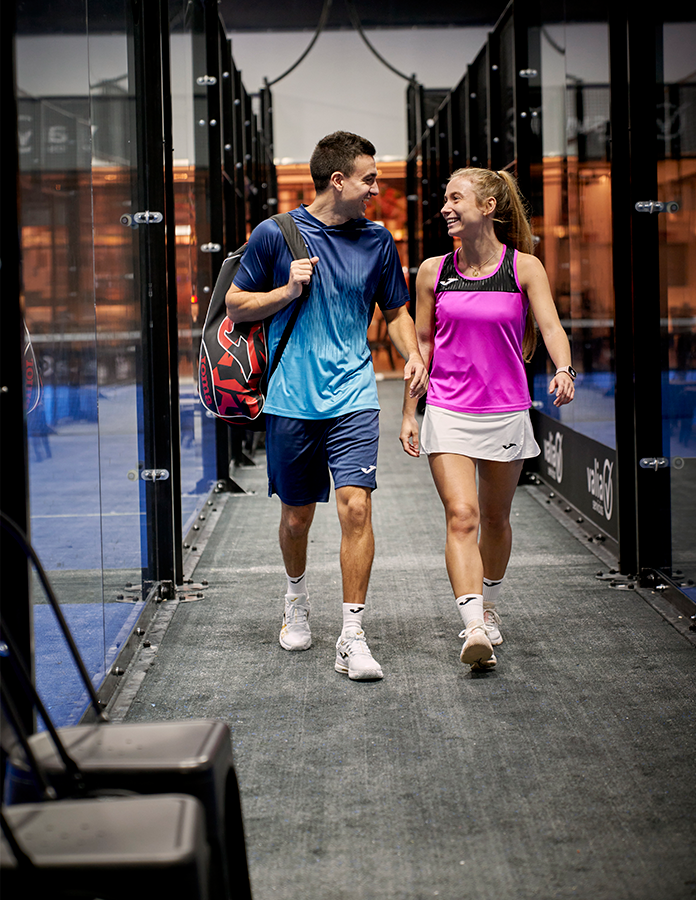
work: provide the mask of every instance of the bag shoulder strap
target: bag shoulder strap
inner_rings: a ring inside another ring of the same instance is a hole
[[[271,217],[279,226],[294,259],[312,258],[309,251],[292,216],[288,213],[280,213]],[[294,308],[277,346],[268,375],[268,383],[279,363],[297,319],[302,305],[310,290],[310,283],[304,287],[299,298],[294,301]]]
[[[297,226],[293,217],[288,213],[279,213],[270,217],[278,224],[292,254],[294,259],[310,258],[310,254],[303,238]]]

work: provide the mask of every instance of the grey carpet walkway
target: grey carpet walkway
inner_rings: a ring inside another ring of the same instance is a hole
[[[696,648],[638,594],[613,589],[597,579],[598,559],[521,486],[513,507],[514,550],[500,604],[504,638],[496,671],[475,675],[458,662],[460,623],[443,566],[444,518],[425,460],[409,460],[397,444],[401,383],[384,381],[379,487],[373,498],[377,551],[365,620],[368,641],[386,676],[380,683],[354,683],[333,671],[334,646],[340,627],[339,533],[333,501],[317,510],[308,564],[314,643],[309,652],[289,654],[278,646],[284,577],[277,541],[278,502],[265,497],[264,468],[240,471],[238,481],[257,493],[229,497],[194,575],[210,582],[203,601],[179,604],[127,715],[129,721],[214,716],[230,724],[245,817],[254,900],[523,900],[570,897],[585,900],[675,900],[696,897],[694,716]]]

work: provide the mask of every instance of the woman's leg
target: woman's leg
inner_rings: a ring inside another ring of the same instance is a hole
[[[429,454],[429,462],[435,485],[444,506],[447,531],[445,554],[446,567],[455,598],[470,594],[482,594],[483,566],[478,545],[479,509],[476,486],[476,464],[474,460],[462,455],[445,453]]]
[[[483,566],[478,545],[478,537],[480,516],[476,485],[476,461],[468,457],[452,454],[433,454],[428,457],[436,487],[444,505],[447,525],[446,556],[447,570],[464,627],[460,636],[466,638],[460,654],[460,660],[476,669],[489,669],[497,663],[485,628],[483,604]]]
[[[510,522],[510,513],[512,503],[523,465],[523,461],[505,462],[478,460],[479,482],[478,492],[480,511],[480,528],[479,549],[483,567],[483,574],[487,579],[497,581],[504,577],[512,547],[512,532]]]

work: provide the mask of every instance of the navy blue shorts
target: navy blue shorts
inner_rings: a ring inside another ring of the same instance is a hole
[[[379,431],[379,410],[363,410],[335,418],[318,420],[296,419],[269,414],[266,418],[266,447],[270,497],[275,492],[286,505],[302,506],[317,502],[327,502],[330,494],[330,475],[333,479],[334,487],[360,486],[375,490]]]

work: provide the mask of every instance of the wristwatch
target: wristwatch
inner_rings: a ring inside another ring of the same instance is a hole
[[[567,366],[561,367],[557,369],[555,374],[557,375],[560,373],[566,373],[570,376],[572,380],[575,380],[577,373],[571,365]]]

